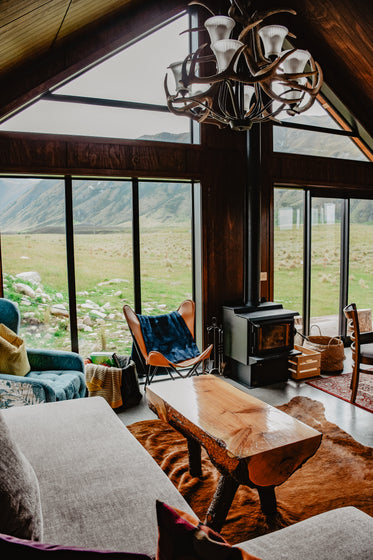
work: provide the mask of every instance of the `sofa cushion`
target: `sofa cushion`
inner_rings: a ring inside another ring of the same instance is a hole
[[[1,451],[0,460],[0,532],[27,539],[41,540],[43,535],[43,526],[39,486],[33,467],[21,451],[11,436],[2,412],[0,412],[0,447]]]
[[[4,324],[0,323],[0,373],[22,376],[26,375],[30,370],[30,366],[24,341],[15,333]]]
[[[53,557],[59,560],[75,560],[82,559],[97,560],[101,559],[108,560],[151,560],[150,556],[134,553],[103,551],[98,551],[73,547],[69,548],[16,538],[8,535],[0,534],[0,557],[5,558],[16,557],[18,552],[22,557],[27,555],[30,560],[44,559]]]
[[[85,388],[85,381],[84,376],[81,372],[73,370],[62,370],[40,371],[31,370],[26,377],[42,383],[44,386],[47,385],[51,394],[50,399],[51,401],[58,400],[56,401],[78,398],[81,396],[81,389],[83,385]]]
[[[218,533],[205,525],[201,524],[198,519],[191,515],[171,507],[162,502],[157,501],[156,508],[159,534],[158,545],[156,560],[245,560],[258,560],[257,558],[238,548],[230,546],[228,542]]]
[[[354,507],[347,506],[317,515],[277,531],[244,542],[237,545],[242,549],[259,556],[264,560],[297,560],[301,559],[314,560],[366,560],[373,557],[373,518],[364,512]]]

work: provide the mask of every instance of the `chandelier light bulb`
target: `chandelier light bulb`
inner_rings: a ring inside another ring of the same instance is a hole
[[[229,39],[230,34],[235,25],[235,21],[231,18],[227,16],[214,16],[207,19],[204,24],[209,34],[211,44],[213,44],[220,40]]]
[[[259,29],[259,35],[263,43],[264,49],[264,54],[266,58],[273,56],[278,57],[281,53],[284,40],[288,33],[288,29],[286,27],[279,25],[269,25]]]

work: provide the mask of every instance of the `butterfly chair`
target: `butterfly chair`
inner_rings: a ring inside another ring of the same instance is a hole
[[[353,369],[350,388],[352,390],[350,402],[354,403],[356,398],[358,388],[360,372],[373,374],[373,371],[363,366],[373,366],[373,333],[372,331],[361,333],[360,331],[358,314],[355,302],[351,304],[345,307],[344,310],[345,315],[348,320],[348,325],[351,331],[351,345]]]
[[[7,342],[2,344],[2,356],[3,372],[0,368],[0,408],[48,402],[85,397],[86,389],[83,360],[79,355],[73,352],[42,349],[25,349],[24,355],[28,356],[22,359],[22,372],[14,370],[13,356],[11,349],[8,357],[7,352]],[[0,297],[0,324],[5,325],[11,335],[18,343],[23,341],[18,336],[20,324],[20,315],[18,307],[12,301]]]
[[[165,315],[149,316],[136,314],[129,305],[124,305],[123,312],[130,330],[133,340],[132,357],[137,366],[139,374],[145,377],[145,386],[151,383],[155,375],[159,372],[166,371],[175,380],[174,374],[183,377],[189,377],[199,373],[198,369],[210,356],[213,346],[212,344],[200,354],[194,338],[195,303],[190,300],[186,300],[179,306],[178,310]]]

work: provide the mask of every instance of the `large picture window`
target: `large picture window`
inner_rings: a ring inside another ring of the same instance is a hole
[[[372,330],[372,297],[373,293],[372,266],[373,252],[370,247],[371,231],[373,215],[373,202],[369,200],[350,198],[334,198],[318,196],[308,189],[275,188],[274,193],[275,222],[274,227],[274,298],[287,308],[299,312],[296,322],[303,334],[320,334],[328,336],[346,336],[346,321],[342,310],[348,303],[355,302],[363,317],[365,330]]]
[[[0,178],[0,215],[1,249],[4,296],[17,303],[21,311],[21,335],[28,346],[66,349],[70,347],[69,304],[66,260],[66,253],[64,191],[64,181],[60,179],[8,178]]]
[[[122,312],[123,304],[130,304],[136,311],[155,315],[175,309],[185,298],[193,298],[192,190],[194,186],[191,182],[157,181],[140,181],[136,179],[117,180],[78,178],[4,178],[0,178],[0,197],[1,267],[3,282],[3,296],[18,303],[22,319],[22,335],[30,347],[72,349],[87,357],[94,351],[129,353],[132,345],[131,337]]]

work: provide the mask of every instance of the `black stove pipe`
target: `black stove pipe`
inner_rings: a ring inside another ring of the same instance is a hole
[[[261,179],[260,175],[261,169],[261,125],[254,122],[253,126],[247,133],[248,172],[247,207],[247,239],[246,262],[246,277],[245,288],[246,286],[245,300],[247,306],[257,308],[260,303],[260,280],[261,258],[260,244],[261,232]]]

